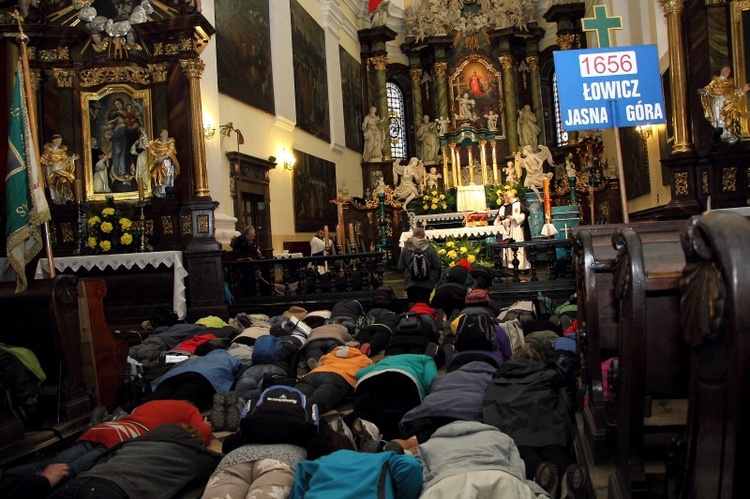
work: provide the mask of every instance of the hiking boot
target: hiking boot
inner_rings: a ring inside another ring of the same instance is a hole
[[[228,392],[225,396],[225,405],[224,403],[225,411],[225,423],[224,430],[234,432],[238,431],[239,427],[242,405],[243,405],[236,392]]]
[[[223,431],[225,427],[226,423],[225,394],[216,393],[213,398],[213,404],[209,415],[209,419],[213,431]]]
[[[580,465],[575,463],[570,465],[569,465],[563,477],[561,488],[561,499],[582,499],[586,496],[585,492],[586,482],[586,470]]]
[[[352,430],[358,443],[358,447],[361,452],[367,452],[371,453],[378,452],[380,448],[380,443],[382,435],[376,425],[361,418],[356,418],[353,423]]]
[[[368,357],[370,356],[371,348],[371,347],[370,343],[363,343],[359,348],[362,354]]]
[[[552,499],[555,499],[558,486],[558,474],[556,466],[554,464],[547,462],[543,462],[538,467],[535,474],[534,481],[547,492]]]
[[[354,436],[351,430],[340,415],[337,415],[329,420],[329,426],[335,431],[342,434],[347,437],[350,441],[354,449],[358,448],[357,447]]]

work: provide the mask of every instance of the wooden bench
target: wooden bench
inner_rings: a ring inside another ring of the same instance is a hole
[[[663,464],[670,439],[683,431],[687,416],[685,412],[690,370],[690,355],[681,337],[679,280],[685,265],[685,258],[678,232],[664,232],[644,244],[641,235],[631,228],[616,230],[611,241],[618,253],[613,271],[614,296],[618,303],[617,360],[610,370],[610,386],[615,396],[617,430],[616,435],[615,471],[610,478],[609,495],[612,499],[646,495],[663,488],[664,470]],[[651,411],[654,405],[665,409],[659,418],[654,418]]]
[[[750,453],[750,430],[747,425],[750,418],[750,316],[750,277],[747,254],[750,243],[750,220],[734,213],[711,212],[691,219],[685,235],[686,266],[680,282],[682,293],[681,306],[683,337],[690,347],[692,358],[690,381],[689,416],[684,434],[675,449],[669,490],[672,497],[695,497],[728,498],[747,496],[748,486],[742,482],[743,463]]]
[[[579,329],[577,345],[581,367],[581,383],[579,393],[579,409],[583,417],[584,441],[595,464],[610,462],[613,458],[614,426],[607,423],[607,404],[605,399],[601,366],[602,362],[617,355],[617,329],[619,320],[613,285],[613,273],[617,252],[612,245],[612,236],[618,229],[631,228],[640,235],[642,243],[657,242],[664,239],[677,239],[682,223],[676,222],[639,222],[641,223],[582,226],[572,228],[570,238],[573,244],[578,312],[577,316]],[[609,419],[613,418],[615,414],[610,414]]]

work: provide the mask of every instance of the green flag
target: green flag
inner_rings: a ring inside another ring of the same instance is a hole
[[[44,185],[38,163],[38,156],[32,139],[23,81],[23,72],[19,61],[15,76],[10,116],[9,146],[6,185],[6,243],[7,257],[11,266],[17,274],[17,285],[16,292],[23,292],[27,286],[25,271],[26,264],[42,249],[41,225],[50,220],[50,212],[44,192]]]

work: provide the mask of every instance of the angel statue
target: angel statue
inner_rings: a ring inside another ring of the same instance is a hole
[[[174,188],[174,180],[179,175],[180,171],[179,163],[176,156],[176,147],[174,138],[169,138],[167,129],[162,129],[159,138],[150,141],[148,145],[150,151],[154,158],[150,168],[151,180],[152,189],[156,197],[165,197],[167,194],[166,188]]]
[[[393,192],[395,197],[403,201],[403,208],[407,211],[407,205],[416,197],[421,195],[422,181],[424,174],[424,166],[418,158],[412,157],[408,163],[402,165],[400,159],[393,162],[393,173],[395,188]]]
[[[68,200],[74,200],[73,188],[75,179],[75,161],[80,157],[75,154],[69,156],[67,152],[67,147],[62,144],[62,137],[58,134],[52,135],[52,142],[44,144],[43,152],[40,158],[40,162],[47,170],[47,181],[50,188],[50,196],[53,202],[57,204],[63,204]]]
[[[544,178],[552,179],[553,173],[544,173],[543,168],[544,162],[547,161],[552,167],[556,166],[554,162],[550,151],[548,147],[542,144],[538,145],[539,151],[535,153],[531,145],[525,145],[522,149],[516,153],[516,163],[526,170],[526,175],[524,181],[524,186],[532,189],[535,193],[539,194],[538,188],[542,187]]]

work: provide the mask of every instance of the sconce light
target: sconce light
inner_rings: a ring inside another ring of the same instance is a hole
[[[204,125],[203,129],[204,133],[204,138],[207,140],[211,140],[214,136],[216,131],[216,127],[214,123],[212,122],[206,122]]]
[[[293,154],[285,149],[282,150],[280,157],[282,163],[285,169],[289,171],[292,171],[296,162],[296,160]]]
[[[230,137],[233,131],[237,136],[237,150],[239,155],[239,146],[244,143],[244,137],[239,129],[234,128],[232,121],[220,126],[220,134],[225,137]]]
[[[644,140],[648,140],[652,135],[652,126],[649,124],[645,125],[638,125],[636,128],[637,131]]]

